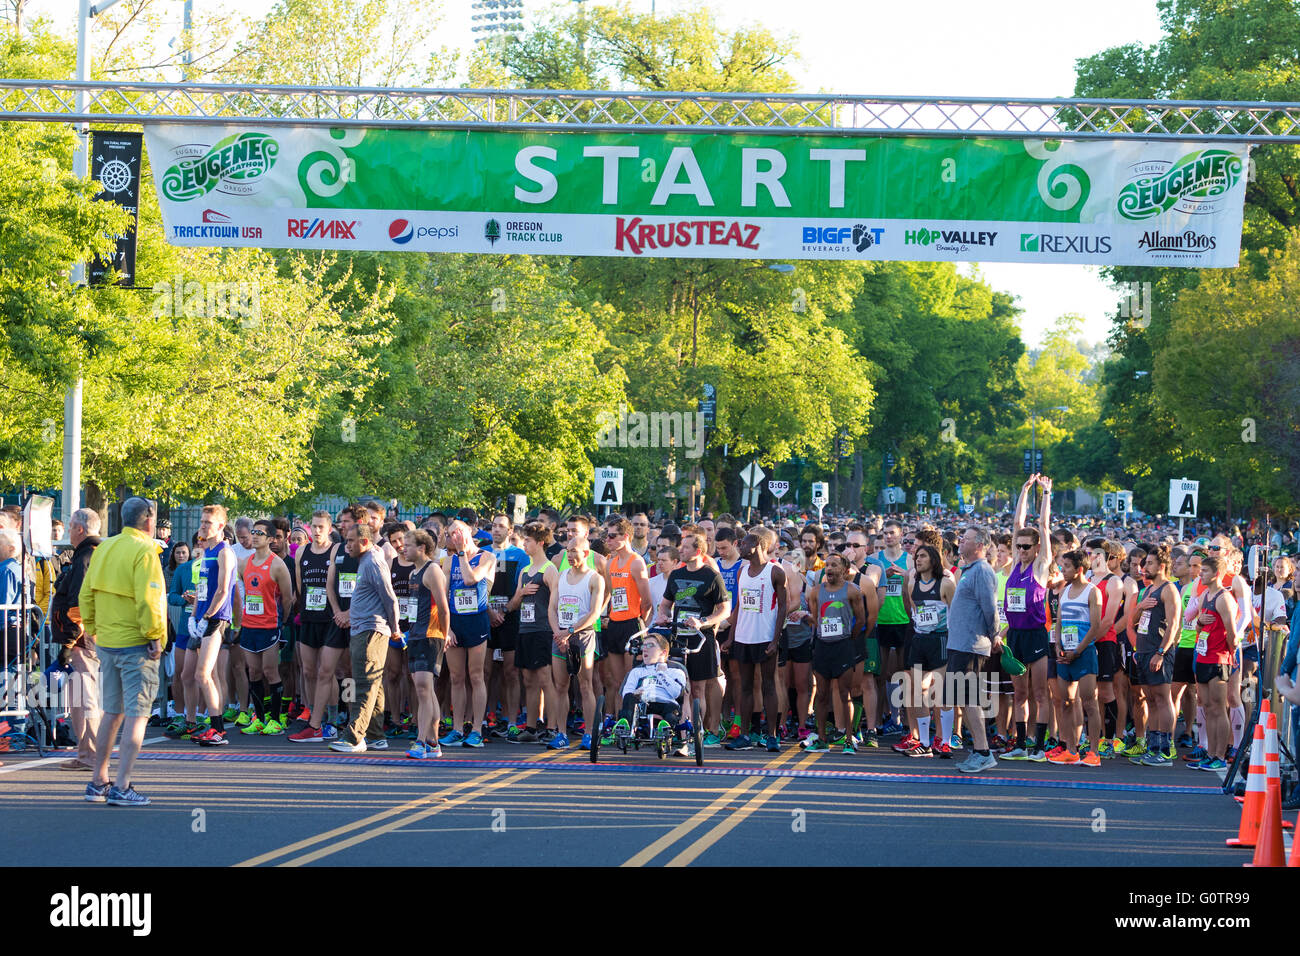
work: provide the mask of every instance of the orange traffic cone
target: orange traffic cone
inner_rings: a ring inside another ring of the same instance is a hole
[[[1279,795],[1279,806],[1281,802],[1280,781],[1280,754],[1279,739],[1275,715],[1269,712],[1261,715],[1266,720],[1265,737],[1266,784],[1269,788],[1277,790]],[[1282,819],[1282,826],[1284,830],[1292,829],[1293,825]]]
[[[1252,862],[1244,865],[1254,867],[1286,867],[1286,859],[1281,824],[1282,820],[1280,788],[1276,790],[1266,787],[1264,809],[1257,844]]]
[[[1300,868],[1300,839],[1293,837],[1291,854],[1288,863],[1288,867],[1295,867]]]
[[[1235,847],[1254,848],[1259,833],[1265,796],[1268,789],[1266,780],[1267,774],[1265,752],[1265,729],[1256,723],[1247,779],[1247,788],[1237,837],[1226,841],[1226,846]]]
[[[1269,701],[1266,697],[1261,703],[1260,717],[1257,723],[1267,725],[1267,715],[1271,713],[1271,706]],[[1244,801],[1244,797],[1240,796],[1234,796],[1234,800],[1241,805]]]

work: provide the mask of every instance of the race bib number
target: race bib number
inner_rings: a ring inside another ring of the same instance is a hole
[[[1151,612],[1149,609],[1142,612],[1141,616],[1136,629],[1138,634],[1147,635],[1150,621]]]
[[[200,577],[196,586],[196,602],[205,602],[208,598],[207,578]]]
[[[526,602],[521,605],[521,615],[520,619],[522,623],[530,624],[535,623],[535,605],[530,602]]]
[[[901,578],[892,578],[887,581],[885,592],[886,597],[896,597],[901,598],[902,594],[902,583]]]
[[[1026,588],[1008,588],[1006,591],[1006,610],[1009,612],[1026,612]]]
[[[347,572],[338,574],[339,590],[339,596],[345,598],[350,598],[355,589],[357,574],[356,572]]]
[[[418,606],[416,597],[407,597],[401,602],[402,608],[402,620],[413,622],[417,620],[418,614]]]
[[[1001,602],[995,606],[996,625],[999,629],[1005,626],[1006,622]]]
[[[839,638],[843,636],[844,632],[843,626],[844,622],[840,616],[822,618],[820,624],[820,633],[823,638]]]
[[[616,612],[624,612],[629,610],[629,603],[626,588],[619,587],[613,589],[611,600],[611,611]]]
[[[308,586],[305,597],[305,607],[307,610],[316,611],[324,610],[327,604],[327,597],[325,588],[317,586]]]
[[[916,622],[919,627],[931,630],[938,627],[940,622],[940,616],[939,609],[933,605],[926,604],[917,608]]]
[[[740,592],[740,607],[743,612],[761,613],[761,604],[762,588],[747,588],[742,586]]]
[[[263,596],[259,594],[246,594],[244,602],[244,614],[250,616],[261,616],[264,612]]]
[[[558,607],[558,616],[561,627],[566,629],[573,627],[578,619],[580,607],[578,600],[575,598],[565,598],[561,597]]]
[[[509,602],[509,597],[502,595],[491,595],[489,598],[491,608],[503,614],[506,613],[506,608]]]
[[[455,590],[454,597],[454,609],[456,614],[473,614],[479,611],[478,593],[476,588],[464,588]]]
[[[1073,651],[1077,649],[1080,641],[1079,629],[1077,625],[1062,625],[1061,632],[1061,646],[1064,651]]]
[[[1198,656],[1203,657],[1208,656],[1208,635],[1204,632],[1199,632],[1196,643],[1196,652]]]

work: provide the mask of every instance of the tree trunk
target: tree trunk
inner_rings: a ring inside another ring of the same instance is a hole
[[[102,528],[106,533],[108,526],[108,504],[107,499],[99,485],[93,481],[87,481],[85,487],[85,493],[86,507],[96,512],[99,516]]]

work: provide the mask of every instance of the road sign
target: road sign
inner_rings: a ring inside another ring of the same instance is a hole
[[[823,482],[814,482],[812,485],[812,502],[815,507],[822,508],[828,503],[829,499],[827,492],[827,483]]]
[[[1117,505],[1117,501],[1116,494],[1112,492],[1103,493],[1103,512],[1115,512]]]
[[[1043,453],[1042,449],[1034,449],[1030,450],[1025,450],[1023,454],[1023,470],[1026,475],[1037,473],[1042,473],[1043,465]]]
[[[524,524],[527,508],[526,496],[521,494],[509,495],[508,506],[512,514],[512,523],[516,525]]]
[[[921,489],[916,492],[916,503],[921,506],[924,506],[927,502],[927,493]]]
[[[942,507],[942,501],[938,493],[931,492],[931,504],[937,508]]]
[[[1193,481],[1186,479],[1174,479],[1170,481],[1169,506],[1169,517],[1188,518],[1196,517],[1198,513],[1199,491],[1199,481]]]
[[[758,507],[760,491],[757,487],[746,487],[742,489],[742,498],[741,503],[742,507]]]
[[[1123,517],[1124,526],[1127,527],[1127,519],[1133,508],[1132,499],[1132,491],[1123,490],[1116,493],[1116,509]]]
[[[973,502],[965,504],[961,508],[962,512],[968,514],[973,514],[975,506]]]
[[[698,409],[706,426],[714,426],[716,419],[716,388],[711,384],[705,384],[703,388],[703,397],[698,403]]]
[[[768,489],[773,496],[779,500],[789,491],[789,482],[785,481],[770,480],[768,483]]]
[[[756,488],[765,476],[765,472],[758,466],[757,462],[751,462],[747,467],[740,472],[740,476],[746,487]]]
[[[595,471],[594,494],[594,501],[596,505],[621,506],[623,499],[623,469],[610,467],[597,467]]]

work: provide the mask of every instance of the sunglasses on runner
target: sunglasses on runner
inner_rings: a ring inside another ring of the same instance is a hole
[[[1032,544],[1017,544],[1016,547],[1020,550],[1033,550],[1035,546]]]
[[[269,536],[268,532],[262,529],[254,529],[250,532],[252,536]]]

